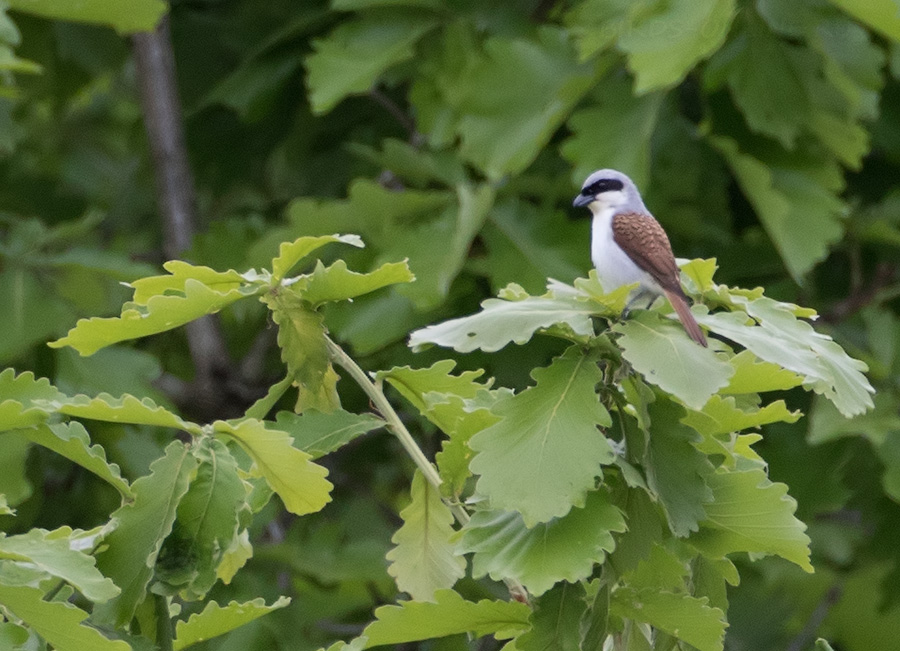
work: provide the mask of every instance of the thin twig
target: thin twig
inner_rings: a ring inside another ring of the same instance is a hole
[[[786,651],[802,651],[807,648],[814,640],[820,627],[832,608],[839,602],[843,593],[843,588],[839,585],[833,585],[826,592],[810,616],[805,626],[791,642]]]

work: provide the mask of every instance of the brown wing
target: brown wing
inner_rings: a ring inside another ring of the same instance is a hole
[[[663,289],[674,292],[679,295],[684,296],[680,283],[679,273],[667,235],[655,218],[648,214],[630,212],[615,215],[612,221],[613,240],[640,268],[648,273]]]

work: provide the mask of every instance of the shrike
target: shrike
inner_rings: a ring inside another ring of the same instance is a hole
[[[587,178],[573,203],[575,207],[587,206],[593,214],[591,256],[601,282],[606,291],[612,291],[620,286],[640,282],[638,292],[629,302],[629,306],[644,297],[651,297],[651,303],[659,294],[667,297],[690,337],[700,345],[707,347],[706,338],[690,311],[687,298],[681,286],[679,273],[668,237],[662,227],[645,206],[633,181],[623,173],[608,168],[594,172]]]

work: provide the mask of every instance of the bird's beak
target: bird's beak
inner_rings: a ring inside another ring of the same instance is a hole
[[[575,198],[573,202],[573,207],[583,207],[588,205],[594,201],[596,197],[588,195],[579,194]]]

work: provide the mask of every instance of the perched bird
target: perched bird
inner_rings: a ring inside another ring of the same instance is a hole
[[[573,203],[575,207],[587,206],[593,214],[591,256],[600,280],[606,291],[612,291],[620,286],[640,282],[638,292],[629,302],[629,307],[642,298],[649,297],[651,304],[657,296],[664,295],[668,298],[689,336],[700,345],[707,347],[706,338],[690,311],[687,297],[681,287],[679,273],[668,237],[662,227],[645,206],[637,188],[631,179],[623,173],[608,168],[593,173],[587,178]]]

